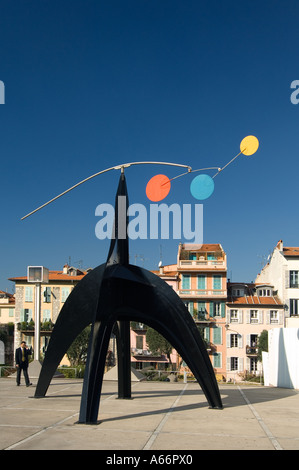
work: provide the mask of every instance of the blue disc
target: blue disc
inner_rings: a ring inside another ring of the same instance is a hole
[[[204,200],[210,197],[214,190],[214,180],[208,175],[203,174],[196,176],[192,181],[190,185],[190,191],[193,197],[199,200]]]

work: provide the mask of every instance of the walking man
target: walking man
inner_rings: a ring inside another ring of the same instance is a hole
[[[33,385],[32,384],[29,379],[28,373],[29,357],[32,353],[31,349],[28,348],[25,341],[22,341],[20,347],[16,349],[15,354],[15,359],[17,370],[17,376],[16,381],[18,387],[20,384],[21,374],[21,370],[23,370],[25,381],[27,387],[31,385]]]

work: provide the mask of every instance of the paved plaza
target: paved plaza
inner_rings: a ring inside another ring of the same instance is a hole
[[[223,410],[209,409],[205,396],[197,383],[150,382],[146,381],[132,383],[132,399],[128,400],[117,399],[117,381],[104,381],[99,414],[99,424],[93,425],[77,424],[83,380],[58,378],[53,379],[45,398],[37,399],[33,398],[36,381],[28,388],[23,384],[17,388],[14,378],[0,378],[0,449],[5,450],[57,450],[156,451],[166,450],[175,451],[204,450],[299,450],[299,393],[295,390],[265,387],[254,385],[219,385],[224,406]]]

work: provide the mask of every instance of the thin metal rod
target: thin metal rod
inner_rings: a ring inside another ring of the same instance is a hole
[[[162,186],[169,184],[170,181],[174,181],[173,180],[183,176],[190,173],[201,171],[214,169],[218,169],[218,171],[222,170],[218,167],[213,167],[205,168],[194,170],[191,169],[191,167],[189,167],[188,171],[174,177],[170,179],[166,182],[161,185]]]
[[[29,213],[20,219],[23,220],[35,213],[46,206],[53,202],[67,193],[71,191],[80,185],[97,176],[106,172],[113,170],[119,170],[123,171],[123,169],[129,167],[133,165],[144,164],[156,164],[174,166],[188,168],[188,171],[190,171],[191,167],[187,165],[173,163],[163,162],[159,162],[145,161],[143,162],[134,162],[121,164],[101,171],[84,179],[55,197],[50,200]]]
[[[230,164],[242,153],[242,151],[240,152],[233,158],[223,167],[218,169],[218,172],[212,177],[214,178],[221,172]]]

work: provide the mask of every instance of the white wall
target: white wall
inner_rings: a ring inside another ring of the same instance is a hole
[[[299,328],[278,328],[270,330],[268,339],[269,349],[268,355],[263,354],[263,362],[265,385],[287,388],[299,389]]]

